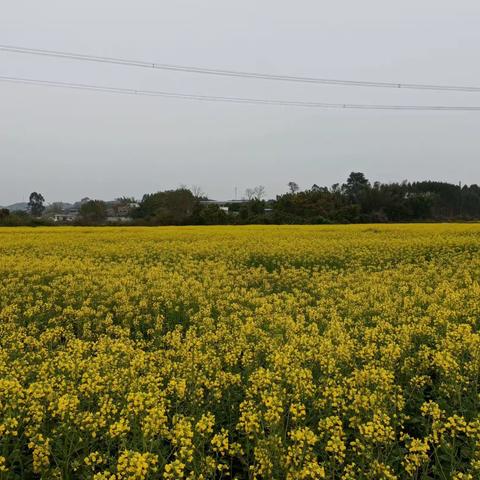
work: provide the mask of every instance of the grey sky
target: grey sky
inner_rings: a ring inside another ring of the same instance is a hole
[[[107,199],[122,195],[140,196],[145,192],[199,183],[212,198],[227,199],[255,184],[265,184],[269,197],[286,190],[287,181],[294,180],[304,187],[342,182],[351,170],[364,171],[372,180],[389,181],[431,179],[480,184],[480,112],[405,112],[324,110],[271,106],[222,104],[97,93],[0,83],[0,205],[24,200],[33,189],[42,192],[48,201],[73,201],[85,196]],[[480,86],[480,2],[476,0],[330,1],[308,0],[178,1],[73,0],[3,0],[0,5],[0,44],[218,68],[350,79]],[[166,90],[189,93],[328,102],[459,105],[480,105],[480,94],[403,91],[284,83],[259,80],[222,78],[53,59],[0,52],[0,74],[132,88]]]

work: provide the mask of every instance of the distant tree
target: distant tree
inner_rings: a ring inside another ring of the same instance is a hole
[[[253,188],[253,198],[257,200],[261,200],[265,197],[266,191],[264,186],[263,185],[259,185]]]
[[[195,207],[198,202],[195,198],[190,190],[185,188],[148,194],[145,194],[141,200],[139,208],[135,210],[134,215],[136,218],[143,219],[153,224],[159,224],[163,225],[172,224],[182,224],[195,213]]]
[[[223,224],[227,223],[228,214],[217,205],[211,203],[201,210],[200,215],[201,223],[208,225],[214,225]]]
[[[33,217],[40,217],[45,209],[44,203],[45,201],[44,197],[39,193],[33,191],[30,195],[28,205],[29,211]]]
[[[79,214],[82,222],[95,224],[102,223],[106,220],[107,214],[107,208],[105,202],[98,200],[90,200],[83,203],[80,208]]]
[[[409,188],[412,193],[428,193],[434,196],[433,197],[432,212],[435,218],[452,218],[460,214],[463,207],[462,200],[463,194],[462,196],[463,189],[458,185],[448,183],[435,181],[423,181],[421,182],[415,182],[409,185]]]
[[[351,172],[347,179],[346,186],[347,190],[354,191],[371,186],[369,181],[362,172]]]
[[[266,193],[265,187],[262,185],[258,185],[258,186],[251,188],[247,188],[245,191],[245,196],[248,201],[255,200],[262,200],[264,197]]]
[[[468,186],[470,187],[464,186],[462,187],[461,196],[462,203],[461,204],[461,211],[462,215],[473,218],[480,213],[480,188],[476,184]]]
[[[370,182],[362,172],[352,172],[343,184],[334,184],[329,188],[315,184],[309,189],[302,191],[294,186],[286,193],[269,202],[264,201],[265,191],[263,186],[249,188],[245,191],[244,202],[235,202],[229,205],[228,214],[216,205],[207,205],[195,197],[203,193],[196,187],[145,195],[139,208],[133,216],[149,224],[210,224],[237,223],[241,224],[274,222],[298,224],[386,222],[464,218],[465,219],[480,219],[480,187],[476,185],[458,185],[429,181],[411,183],[405,182],[384,184],[379,182]]]
[[[206,199],[207,197],[201,186],[197,185],[192,185],[190,189],[191,192],[196,199]]]
[[[245,196],[248,201],[249,199],[249,201],[253,199],[255,193],[253,188],[247,188],[245,191]]]
[[[356,203],[360,203],[361,199],[361,195],[368,189],[370,188],[370,183],[363,173],[359,172],[351,172],[347,180],[346,184],[343,185],[345,191],[352,201]]]
[[[265,201],[262,200],[258,198],[253,198],[247,205],[249,213],[249,215],[254,215],[263,214],[265,209]]]
[[[295,194],[299,189],[299,187],[297,183],[292,181],[291,180],[288,184],[289,190],[290,188],[290,193]]]
[[[426,219],[432,217],[432,209],[434,198],[434,196],[428,193],[421,193],[408,196],[405,200],[405,205],[408,210],[409,218],[414,219]]]
[[[122,196],[115,199],[115,201],[122,205],[128,205],[136,203],[136,199],[133,197]]]
[[[5,208],[0,208],[0,225],[5,226],[12,226],[31,225],[34,220],[27,212],[23,211],[14,211],[10,212],[10,210]]]
[[[239,218],[240,218],[242,222],[246,222],[248,220],[249,214],[249,208],[246,206],[248,205],[241,205],[238,212]]]

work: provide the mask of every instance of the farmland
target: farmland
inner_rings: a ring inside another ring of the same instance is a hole
[[[116,228],[0,228],[0,479],[228,479],[475,479],[480,477],[479,375],[480,371],[480,224],[445,225],[405,225]]]

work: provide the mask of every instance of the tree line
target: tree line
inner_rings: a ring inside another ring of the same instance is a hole
[[[128,212],[127,223],[135,225],[209,225],[232,224],[307,224],[448,221],[465,221],[480,220],[480,187],[476,184],[464,185],[433,181],[391,183],[371,182],[360,172],[352,172],[344,184],[335,184],[329,187],[315,185],[303,191],[294,181],[288,183],[288,192],[269,200],[265,199],[265,188],[261,186],[247,189],[243,200],[219,203],[211,202],[198,187],[176,189],[145,194],[140,201],[125,197],[118,199],[116,205],[124,206]],[[39,225],[52,223],[51,217],[52,205],[46,207],[44,197],[37,191],[30,195],[27,212],[10,212],[6,209],[0,209],[0,225]],[[89,200],[82,203],[76,216],[72,223],[80,225],[99,225],[107,223],[109,206],[101,200]]]

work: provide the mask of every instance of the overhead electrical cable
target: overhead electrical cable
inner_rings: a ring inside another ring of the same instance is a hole
[[[291,82],[342,86],[422,90],[480,93],[480,87],[472,86],[446,85],[411,83],[370,81],[325,78],[256,72],[201,67],[153,62],[91,55],[51,50],[5,45],[0,45],[0,51],[23,54],[36,55],[82,61],[104,63],[152,69],[229,77],[233,77]]]
[[[453,106],[419,105],[394,105],[372,104],[328,103],[323,102],[305,101],[294,101],[228,96],[220,96],[193,94],[174,92],[125,88],[105,86],[90,84],[56,81],[10,76],[0,76],[0,81],[21,84],[35,85],[40,86],[92,91],[115,94],[136,95],[212,102],[223,102],[243,104],[269,105],[314,108],[337,109],[378,110],[435,111],[480,111],[480,106]]]

